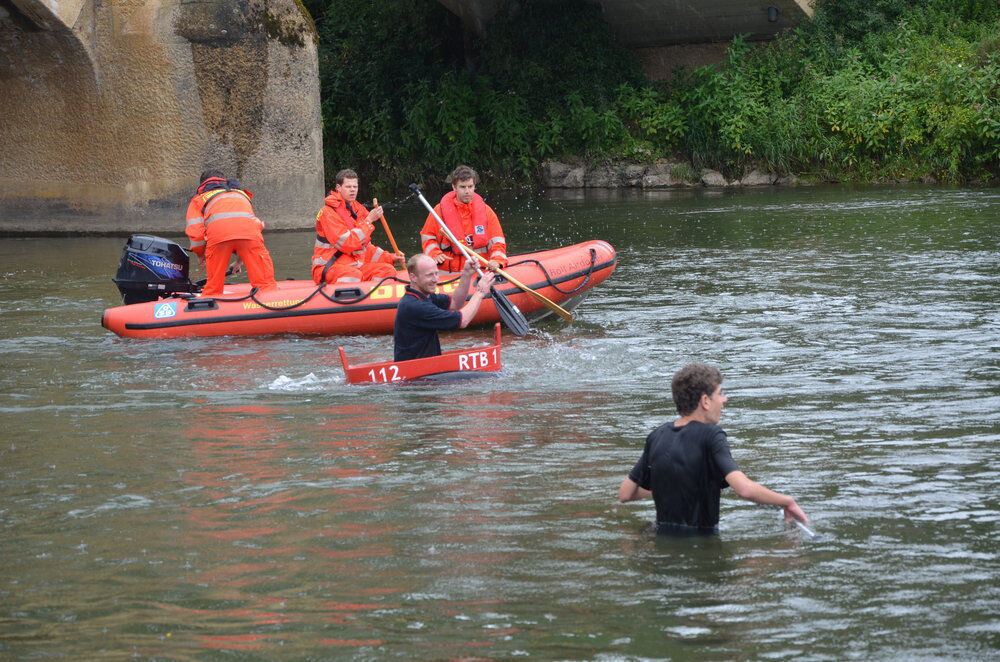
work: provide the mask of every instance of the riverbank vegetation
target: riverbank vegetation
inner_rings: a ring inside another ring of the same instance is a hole
[[[982,0],[830,0],[819,3],[814,17],[762,44],[735,38],[723,63],[681,72],[656,84],[646,79],[633,53],[619,45],[594,5],[577,0],[512,2],[491,22],[487,35],[464,42],[460,21],[437,2],[422,0],[306,0],[319,30],[325,164],[328,179],[348,165],[401,184],[416,178],[442,179],[455,164],[467,162],[497,181],[531,182],[545,160],[650,162],[662,159],[686,159],[693,174],[707,167],[733,177],[753,168],[823,180],[871,182],[926,179],[955,182],[995,180],[1000,172],[1000,13],[997,2]]]

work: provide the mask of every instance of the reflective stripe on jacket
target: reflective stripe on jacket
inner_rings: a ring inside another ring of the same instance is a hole
[[[205,246],[236,239],[251,239],[262,238],[263,222],[254,214],[249,193],[241,189],[217,188],[198,193],[191,199],[187,211],[185,233],[191,241],[191,250],[198,254],[203,254]]]

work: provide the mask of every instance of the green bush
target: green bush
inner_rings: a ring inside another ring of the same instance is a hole
[[[752,165],[778,171],[821,173],[826,177],[866,180],[913,178],[929,174],[953,181],[996,176],[998,163],[997,108],[998,89],[996,7],[987,12],[982,3],[873,1],[866,13],[846,11],[859,3],[823,3],[814,21],[767,44],[751,45],[740,39],[733,40],[726,63],[701,69],[674,85],[673,94],[691,114],[683,148],[694,164],[738,172]]]
[[[615,91],[620,84],[642,85],[646,83],[636,56],[620,44],[601,16],[601,9],[596,3],[558,0],[511,1],[493,20],[488,32],[476,45],[480,74],[489,77],[493,88],[523,97],[529,114],[540,117],[550,111],[558,111],[571,97],[600,112],[609,108],[615,100]]]
[[[547,159],[651,161],[662,158],[686,158],[694,170],[710,166],[734,176],[751,167],[843,179],[870,180],[919,177],[928,174],[955,181],[997,176],[1000,153],[1000,10],[997,3],[978,0],[826,0],[818,5],[814,19],[763,44],[735,38],[724,61],[654,85],[643,77],[633,54],[621,48],[594,4],[582,1],[524,0],[509,3],[479,40],[465,40],[458,19],[436,2],[404,0],[304,0],[318,21],[326,177],[343,167],[356,167],[364,178],[394,185],[418,178],[439,181],[458,163],[467,162],[495,181],[531,181]]]

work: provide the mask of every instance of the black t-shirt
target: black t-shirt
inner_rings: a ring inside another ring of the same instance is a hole
[[[448,311],[452,299],[448,295],[436,293],[425,295],[407,286],[403,296],[398,303],[394,326],[394,360],[399,361],[441,355],[441,349],[437,331],[456,329],[461,325],[461,313],[457,311]]]
[[[656,507],[658,525],[679,525],[708,531],[716,528],[719,518],[720,491],[727,486],[725,476],[738,468],[731,456],[725,432],[717,425],[692,421],[678,428],[671,423],[660,426],[648,435],[642,455],[629,474],[629,478],[643,488],[651,491]]]

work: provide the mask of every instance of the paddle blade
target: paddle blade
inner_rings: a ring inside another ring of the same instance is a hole
[[[517,336],[523,336],[530,332],[531,330],[527,320],[518,308],[504,295],[493,287],[490,289],[493,300],[500,317],[504,324],[509,330]]]
[[[803,532],[813,541],[819,541],[823,539],[822,535],[816,533],[811,529],[797,519],[792,519],[792,523],[795,525]]]
[[[499,269],[498,273],[510,282],[554,312],[564,319],[569,322],[573,322],[573,315],[551,300],[517,280],[503,269]],[[488,261],[480,255],[475,254],[484,264]]]

